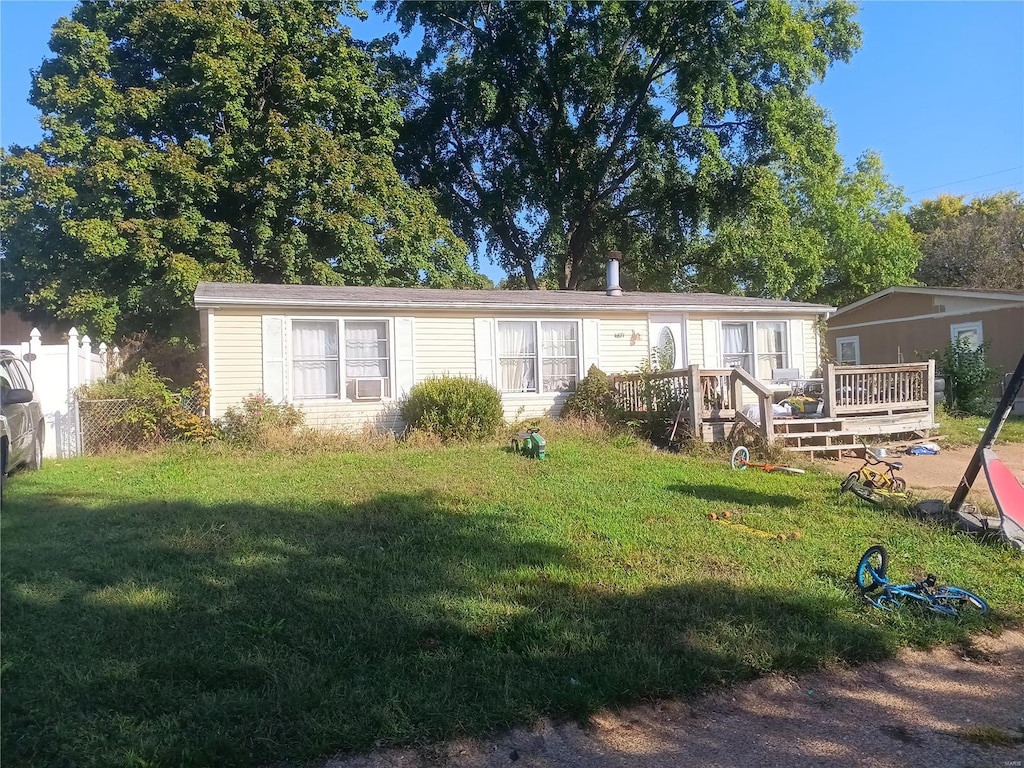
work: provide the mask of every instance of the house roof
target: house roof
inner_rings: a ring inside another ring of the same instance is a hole
[[[1004,300],[1014,302],[1024,301],[1024,292],[1000,290],[925,286],[893,286],[877,292],[841,308],[835,314],[839,315],[896,293],[919,294],[950,297]]]
[[[559,291],[461,290],[424,288],[397,288],[362,286],[319,286],[201,282],[197,287],[194,301],[197,308],[247,306],[330,308],[395,308],[548,310],[599,310],[603,312],[629,312],[659,310],[690,311],[723,310],[741,312],[822,314],[834,311],[834,307],[817,304],[705,293],[660,293],[626,292],[616,298],[603,292]]]

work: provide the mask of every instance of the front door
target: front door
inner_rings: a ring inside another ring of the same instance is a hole
[[[649,335],[652,359],[652,363],[661,369],[679,369],[687,366],[687,361],[685,331],[686,325],[684,316],[666,314],[664,315],[651,315],[649,321]]]

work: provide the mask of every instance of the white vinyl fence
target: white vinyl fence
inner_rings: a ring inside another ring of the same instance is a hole
[[[119,362],[119,350],[115,347],[109,350],[104,342],[94,351],[88,334],[80,338],[76,328],[69,329],[67,344],[45,345],[40,343],[41,333],[33,327],[28,341],[4,347],[25,360],[31,372],[37,396],[42,404],[46,425],[44,456],[63,458],[82,454],[82,449],[78,426],[77,406],[73,393],[80,386],[105,377],[109,370],[116,369]]]

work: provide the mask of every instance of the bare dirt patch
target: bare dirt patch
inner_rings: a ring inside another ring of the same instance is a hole
[[[969,464],[975,448],[943,448],[936,455],[894,455],[891,451],[888,460],[903,462],[903,468],[897,474],[905,479],[915,495],[923,499],[942,499],[948,501],[952,496]],[[1024,482],[1024,443],[998,445],[995,450],[997,454],[1016,476]],[[966,501],[994,514],[995,506],[982,470],[976,479]],[[813,465],[823,467],[844,476],[857,469],[863,463],[862,459],[850,456],[845,456],[837,460],[816,460]]]
[[[875,768],[1006,768],[1024,765],[1024,631],[1005,631],[1000,636],[977,636],[969,646],[921,651],[903,650],[893,660],[850,668],[836,668],[798,677],[771,675],[739,687],[690,701],[670,701],[599,713],[586,724],[542,722],[528,728],[518,728],[489,740],[461,739],[417,749],[393,750],[329,760],[323,768],[496,768],[500,767],[559,768],[590,766],[597,768],[744,768],[871,765]]]

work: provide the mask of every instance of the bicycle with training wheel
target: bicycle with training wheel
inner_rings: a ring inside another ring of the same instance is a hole
[[[749,450],[744,446],[739,446],[732,452],[730,463],[732,469],[744,470],[748,467],[759,468],[767,472],[782,472],[792,474],[804,474],[806,471],[802,469],[788,466],[751,462]]]
[[[849,491],[859,498],[876,506],[891,508],[898,508],[907,507],[915,502],[915,497],[909,492],[867,487],[848,477],[841,486],[841,492]]]
[[[906,491],[907,485],[904,479],[894,474],[903,468],[903,462],[891,462],[879,457],[865,445],[864,450],[864,462],[858,470],[849,474],[841,487],[842,491],[849,490],[855,482],[869,489],[876,489],[900,493]]]
[[[888,551],[879,544],[867,549],[859,561],[855,576],[856,583],[866,600],[879,609],[891,611],[911,603],[916,603],[938,614],[949,616],[965,616],[988,613],[989,607],[985,600],[971,592],[955,586],[936,586],[936,576],[930,573],[925,579],[904,584],[892,584],[887,577]]]

